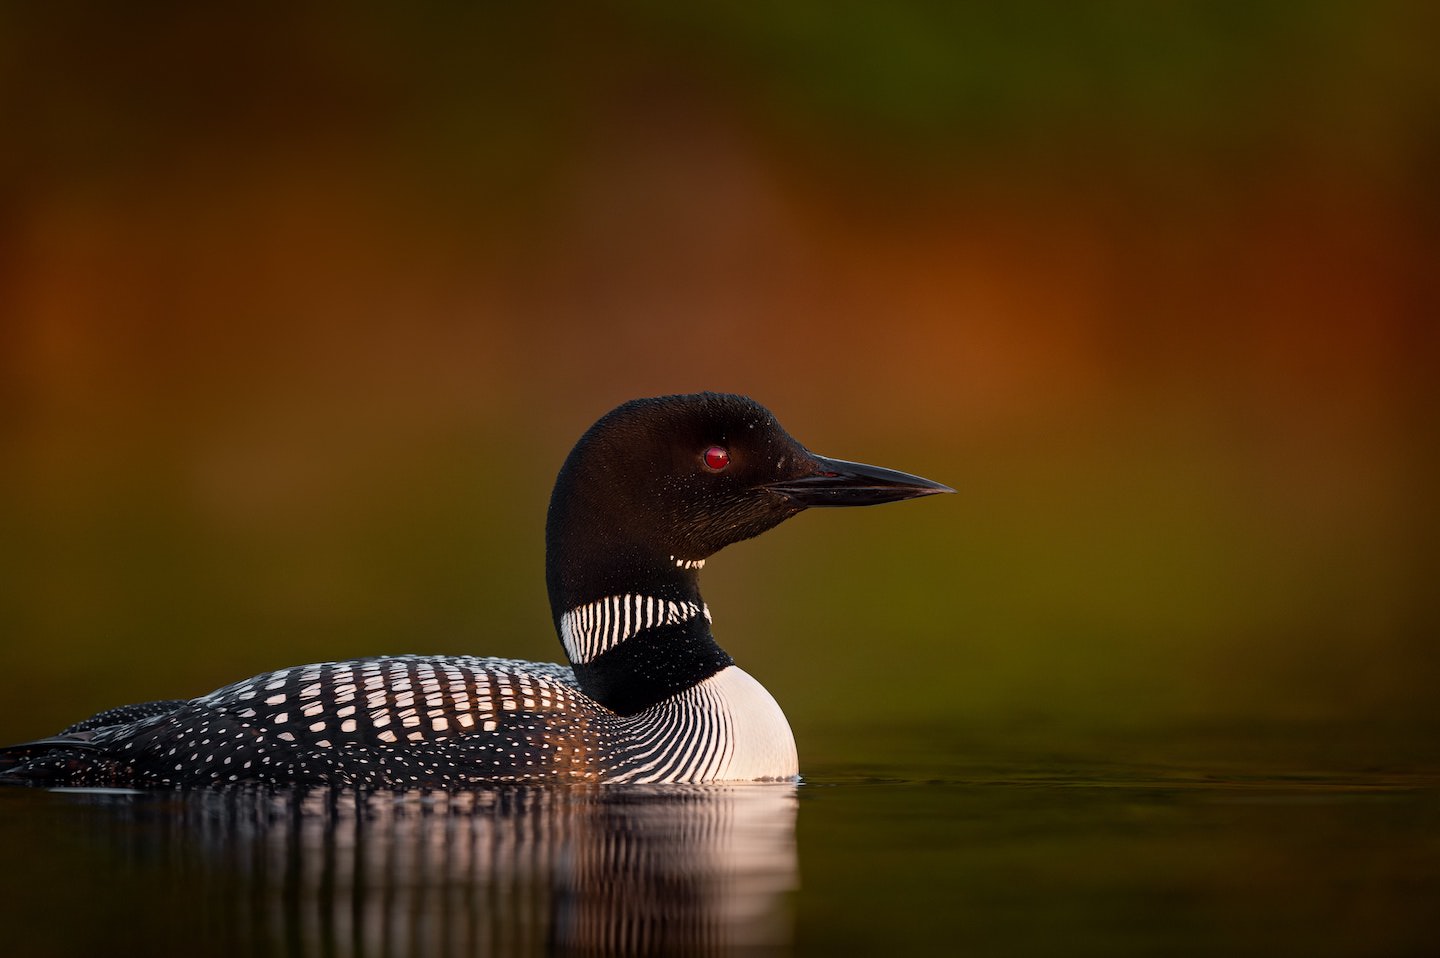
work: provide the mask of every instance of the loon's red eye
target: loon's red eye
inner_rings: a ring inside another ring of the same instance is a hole
[[[730,456],[727,449],[718,445],[707,448],[703,454],[703,460],[707,468],[716,472],[724,470],[730,464]]]

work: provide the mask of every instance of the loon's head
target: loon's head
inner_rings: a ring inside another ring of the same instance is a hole
[[[706,558],[727,545],[758,535],[808,507],[873,505],[955,490],[911,474],[814,455],[789,435],[767,409],[745,396],[705,393],[634,400],[611,411],[592,426],[577,443],[559,473],[547,518],[547,582],[556,619],[567,610],[605,596],[638,591],[675,598],[696,597],[695,573]]]

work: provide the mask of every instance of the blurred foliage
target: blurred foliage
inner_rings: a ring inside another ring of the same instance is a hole
[[[1427,4],[1315,2],[679,5],[617,0],[576,9],[357,5],[241,11],[210,6],[0,6],[0,433],[0,738],[32,736],[119,701],[193,694],[279,664],[390,651],[557,656],[539,571],[547,485],[570,443],[595,416],[632,395],[711,388],[751,392],[817,451],[917,471],[957,486],[961,497],[857,514],[808,516],[713,563],[705,581],[721,641],[778,695],[809,754],[832,755],[847,725],[876,721],[942,729],[1029,721],[1130,728],[1209,720],[1427,721],[1435,717],[1437,512],[1437,117],[1436,14]]]

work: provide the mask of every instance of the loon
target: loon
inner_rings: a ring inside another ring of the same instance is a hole
[[[163,788],[252,784],[447,789],[485,783],[702,783],[798,779],[798,760],[792,732],[776,700],[717,644],[697,580],[706,560],[723,547],[765,532],[806,508],[871,505],[955,491],[947,486],[897,471],[814,455],[790,436],[767,409],[747,396],[705,393],[632,400],[611,411],[585,432],[560,468],[546,522],[546,579],[553,620],[570,665],[467,656],[385,656],[290,667],[250,678],[193,699],[138,703],[104,711],[45,739],[0,749],[0,781],[41,786]]]

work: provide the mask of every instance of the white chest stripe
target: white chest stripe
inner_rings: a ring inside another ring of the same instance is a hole
[[[561,616],[560,622],[561,638],[570,660],[577,664],[586,663],[644,629],[682,623],[702,614],[710,620],[709,608],[702,604],[665,600],[650,596],[628,594],[608,597],[573,609]]]

